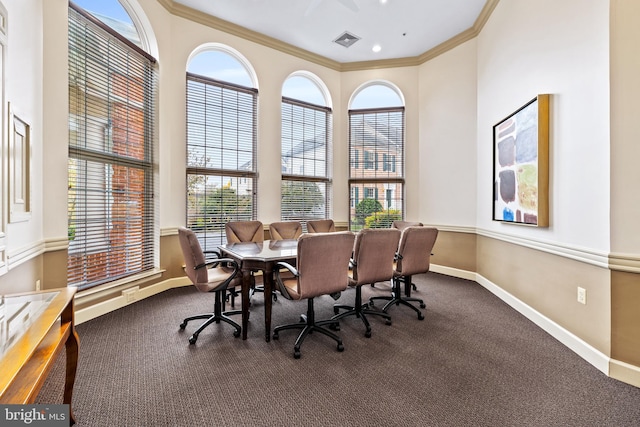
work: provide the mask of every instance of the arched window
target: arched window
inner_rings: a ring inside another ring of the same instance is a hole
[[[140,47],[140,37],[128,14],[118,0],[94,1],[81,0],[69,4],[69,150],[68,173],[68,284],[82,289],[154,269],[155,256],[153,182],[153,135],[155,124],[156,60]]]
[[[364,86],[355,93],[352,99],[349,111],[350,193],[350,229],[355,231],[364,228],[388,228],[392,222],[403,218],[404,192],[404,110],[403,101],[399,91],[392,85],[386,82],[373,82]]]
[[[281,119],[281,145],[282,173],[281,196],[281,220],[296,220],[305,223],[310,219],[330,218],[330,194],[331,186],[330,173],[332,112],[326,101],[326,88],[320,86],[319,80],[312,75],[299,73],[291,75],[285,82],[282,90]]]
[[[219,244],[226,242],[224,227],[226,222],[233,220],[251,220],[256,218],[256,190],[257,186],[256,157],[257,131],[257,90],[247,62],[238,53],[227,47],[219,45],[207,45],[195,52],[190,59],[187,70],[187,97],[186,101],[187,117],[187,226],[196,232],[204,250],[216,249]]]

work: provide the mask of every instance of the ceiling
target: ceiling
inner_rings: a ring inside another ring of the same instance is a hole
[[[492,3],[496,0],[385,0],[295,0],[173,0],[173,4],[184,6],[196,10],[319,56],[341,63],[385,60],[416,57],[453,38],[471,30],[483,11],[485,4]],[[346,31],[360,38],[348,48],[333,42]],[[377,44],[382,49],[376,53],[371,49]]]

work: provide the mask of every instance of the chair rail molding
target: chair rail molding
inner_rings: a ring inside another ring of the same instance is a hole
[[[597,251],[586,248],[553,242],[534,239],[527,237],[513,235],[505,233],[500,233],[489,230],[477,229],[478,235],[511,243],[521,246],[560,256],[604,268],[610,268],[609,253]]]

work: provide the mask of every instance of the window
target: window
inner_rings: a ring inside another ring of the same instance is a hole
[[[232,82],[219,80],[211,76],[227,78],[231,75],[242,76],[240,81],[245,84],[251,82],[244,67],[227,52],[209,50],[196,55],[190,63],[187,75],[187,166],[187,227],[195,231],[204,250],[215,250],[219,244],[226,242],[225,223],[234,220],[252,220],[256,218],[256,150],[257,136],[256,117],[258,93],[256,89]],[[192,74],[191,69],[208,75]],[[239,72],[229,73],[230,68]]]
[[[350,229],[354,231],[364,228],[388,228],[392,222],[403,218],[403,202],[404,170],[403,166],[404,150],[404,107],[397,105],[401,103],[399,96],[387,85],[375,84],[366,88],[355,96],[349,111],[349,125],[350,175],[349,180],[351,199]],[[358,166],[358,152],[363,152],[362,169]],[[359,194],[363,196],[362,200],[357,199]],[[360,108],[354,109],[354,105]]]
[[[70,3],[69,11],[69,109],[68,212],[68,284],[82,289],[152,269],[154,260],[153,147],[154,111],[156,84],[156,60],[128,39],[81,8]],[[130,21],[119,24],[136,32]],[[112,6],[123,7],[114,0]]]
[[[310,77],[294,75],[288,78],[283,87],[283,93],[290,96],[282,96],[281,113],[282,126],[281,143],[282,163],[281,216],[282,220],[295,220],[305,222],[310,219],[321,219],[330,217],[330,167],[329,163],[331,148],[331,108],[316,103],[320,102],[325,103],[324,98],[317,84]]]

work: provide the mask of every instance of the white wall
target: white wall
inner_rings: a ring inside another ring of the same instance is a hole
[[[607,1],[562,0],[511,0],[500,2],[477,39],[478,47],[478,126],[477,225],[479,229],[604,253],[609,251],[609,194],[610,182],[609,151],[609,5]],[[550,225],[548,229],[516,226],[491,221],[492,185],[492,126],[541,93],[551,93],[550,168]]]
[[[8,12],[8,43],[5,67],[6,83],[5,87],[6,101],[10,103],[12,111],[24,121],[30,125],[32,150],[31,155],[31,217],[26,221],[10,223],[6,226],[6,235],[7,253],[9,268],[18,264],[28,256],[41,249],[37,248],[37,243],[43,240],[43,121],[42,108],[43,86],[43,17],[42,0],[2,0]],[[2,140],[6,147],[8,135],[3,131]]]
[[[420,201],[420,220],[425,223],[437,225],[475,227],[476,218],[476,179],[477,175],[476,130],[476,53],[477,47],[474,39],[420,66],[419,83],[419,137],[420,143],[419,162],[420,166],[417,174],[420,191],[416,198]],[[491,178],[481,180],[487,185],[491,185]]]

